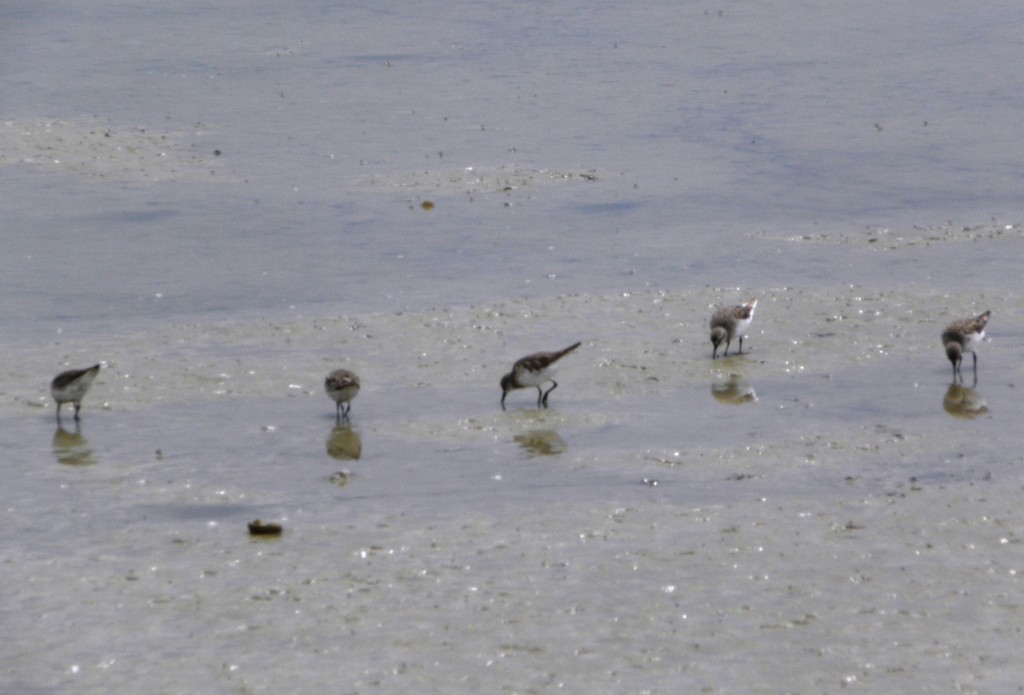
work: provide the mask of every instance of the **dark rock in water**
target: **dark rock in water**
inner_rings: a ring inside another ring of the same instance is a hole
[[[273,523],[265,523],[258,519],[247,524],[251,536],[280,536],[283,530],[282,525]]]

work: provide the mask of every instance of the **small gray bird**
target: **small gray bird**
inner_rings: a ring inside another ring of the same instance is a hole
[[[56,412],[57,421],[60,421],[60,412],[62,404],[69,402],[74,404],[74,419],[79,421],[79,413],[81,401],[88,391],[101,368],[100,363],[89,368],[69,370],[62,372],[55,377],[51,384],[51,393],[57,405]]]
[[[711,332],[710,337],[713,347],[713,359],[717,358],[717,351],[722,342],[726,343],[723,357],[728,356],[728,349],[732,339],[738,336],[739,340],[739,347],[738,354],[742,354],[743,339],[752,321],[758,300],[752,297],[746,304],[729,307],[722,307],[715,311],[710,321]]]
[[[552,377],[557,368],[555,363],[568,353],[579,347],[582,343],[578,342],[562,350],[554,352],[539,352],[523,357],[515,362],[511,371],[501,379],[502,396],[501,401],[502,409],[505,410],[505,399],[509,391],[521,388],[536,387],[538,391],[538,408],[547,407],[548,395],[559,385]],[[553,384],[546,392],[542,390],[541,386],[549,381]]]
[[[992,312],[986,311],[975,318],[956,321],[949,325],[942,333],[941,340],[948,358],[952,364],[954,383],[959,375],[962,382],[963,377],[960,369],[964,352],[969,350],[973,357],[974,376],[977,377],[977,359],[975,349],[981,343],[985,336],[985,328]]]
[[[325,381],[325,390],[328,396],[336,402],[336,422],[347,421],[351,405],[351,401],[358,394],[360,387],[359,377],[352,371],[345,369],[340,369],[330,372]]]

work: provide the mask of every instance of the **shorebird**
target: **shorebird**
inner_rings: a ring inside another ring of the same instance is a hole
[[[501,401],[502,409],[505,410],[505,399],[509,391],[521,388],[536,387],[538,391],[538,408],[547,407],[548,396],[559,384],[551,377],[557,368],[556,362],[582,344],[578,342],[562,350],[554,352],[539,352],[523,357],[515,362],[511,371],[501,379],[502,396]],[[541,386],[550,381],[552,385],[546,392],[542,390]]]
[[[51,393],[57,405],[56,412],[57,421],[60,421],[60,411],[63,404],[69,402],[74,404],[74,419],[78,422],[81,401],[88,391],[101,368],[100,363],[88,368],[69,370],[60,373],[51,381]]]
[[[713,347],[713,359],[717,358],[717,350],[724,341],[725,347],[723,357],[728,355],[728,349],[732,339],[738,335],[739,341],[739,349],[738,354],[742,354],[742,348],[743,340],[752,321],[757,303],[757,298],[751,298],[746,304],[729,307],[723,307],[716,310],[710,321],[711,332],[710,336]]]
[[[339,423],[343,420],[347,421],[351,405],[351,400],[358,394],[360,387],[359,377],[352,371],[345,369],[340,369],[330,372],[325,381],[325,393],[336,402],[336,419]]]
[[[952,364],[954,383],[958,375],[963,379],[961,369],[963,353],[969,350],[973,357],[974,376],[977,377],[977,358],[975,349],[985,337],[985,328],[992,312],[986,311],[977,317],[953,322],[942,333],[941,340],[948,358]]]

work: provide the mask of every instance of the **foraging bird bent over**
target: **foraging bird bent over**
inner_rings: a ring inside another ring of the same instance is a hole
[[[713,359],[717,358],[717,351],[722,342],[726,343],[723,357],[728,356],[728,349],[732,339],[738,335],[739,341],[739,347],[738,354],[742,354],[743,340],[752,321],[757,303],[757,298],[751,298],[746,304],[729,307],[722,307],[715,311],[710,321],[710,338],[713,345]]]
[[[562,350],[554,352],[539,352],[523,357],[515,362],[511,371],[501,379],[502,396],[501,403],[503,410],[505,409],[505,398],[510,391],[521,388],[536,387],[538,391],[538,408],[547,407],[548,395],[559,385],[552,377],[557,368],[555,363],[564,356],[579,347],[582,343],[578,342]],[[546,392],[542,390],[541,386],[549,381],[553,384]]]
[[[78,421],[81,402],[101,368],[100,363],[85,369],[75,369],[62,372],[55,377],[51,384],[51,393],[57,405],[56,416],[59,423],[61,406],[65,403],[71,402],[74,406],[74,419]]]
[[[953,366],[953,378],[955,382],[958,375],[963,378],[960,369],[962,361],[963,353],[969,350],[973,357],[974,376],[977,377],[977,358],[975,349],[985,337],[985,328],[992,312],[986,311],[975,318],[956,321],[949,325],[943,332],[941,338],[946,354]]]
[[[352,371],[345,369],[340,369],[330,372],[325,381],[325,393],[336,402],[336,421],[340,423],[343,419],[347,422],[352,400],[358,393],[360,388],[360,378]]]

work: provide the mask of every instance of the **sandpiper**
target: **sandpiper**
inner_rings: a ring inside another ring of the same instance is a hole
[[[339,423],[343,420],[347,421],[351,405],[351,400],[358,394],[360,387],[359,377],[352,371],[345,369],[340,369],[330,372],[325,381],[325,390],[328,396],[336,402],[336,419]]]
[[[725,342],[725,349],[723,357],[728,355],[728,349],[732,339],[738,335],[739,341],[739,347],[738,354],[742,354],[742,348],[743,340],[752,321],[757,303],[757,298],[751,298],[746,304],[729,307],[723,307],[716,310],[710,321],[711,332],[710,336],[713,347],[713,359],[717,358],[717,350],[721,343]]]
[[[56,412],[57,421],[60,421],[60,412],[62,404],[69,402],[74,404],[74,419],[78,422],[81,401],[88,391],[101,368],[100,363],[85,369],[75,369],[62,372],[55,377],[51,384],[51,393],[57,405]]]
[[[964,352],[969,350],[973,357],[973,364],[975,379],[977,375],[977,358],[975,349],[985,337],[985,328],[992,312],[986,311],[977,317],[953,322],[943,332],[941,338],[946,354],[953,366],[953,378],[955,383],[958,374],[962,382],[963,377],[960,369]]]
[[[578,342],[562,350],[554,352],[539,352],[523,357],[515,362],[511,371],[501,379],[502,396],[501,403],[503,410],[505,409],[505,399],[508,393],[514,389],[530,387],[536,387],[538,391],[538,408],[547,407],[548,396],[558,385],[552,376],[557,367],[555,363],[565,355],[582,345]],[[553,384],[546,392],[542,390],[541,386],[549,381]]]

